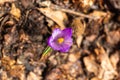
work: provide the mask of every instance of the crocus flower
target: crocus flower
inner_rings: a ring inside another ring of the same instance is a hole
[[[58,28],[56,28],[53,32],[51,36],[50,36],[48,40],[48,44],[53,50],[57,50],[61,52],[68,52],[68,51],[70,48],[73,42],[72,41],[72,29],[71,28],[67,28],[63,30],[61,30]]]

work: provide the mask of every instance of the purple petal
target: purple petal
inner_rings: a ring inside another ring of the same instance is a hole
[[[60,48],[60,46],[56,43],[54,38],[52,36],[48,38],[48,45],[55,50],[59,50]]]
[[[72,29],[71,28],[67,28],[63,30],[61,30],[57,28],[53,31],[51,38],[50,36],[48,40],[48,45],[55,50],[57,50],[63,52],[68,52],[68,51],[73,43],[72,40]],[[64,42],[60,44],[57,42],[57,39],[61,37],[65,38],[64,39]]]
[[[65,44],[61,45],[61,46],[59,51],[64,52],[68,52],[68,51],[70,48],[70,46],[66,44]]]
[[[73,43],[72,40],[72,38],[67,38],[69,39],[66,39],[64,43],[62,45],[60,51],[63,52],[68,52],[68,51]]]
[[[53,43],[52,41],[51,46],[54,50],[59,50],[60,49],[60,45],[59,45],[54,42]]]
[[[62,30],[61,30],[58,28],[54,29],[54,30],[52,34],[52,37],[55,38],[60,34],[61,34]]]
[[[70,37],[66,39],[65,38],[64,44],[66,44],[70,46],[73,44],[73,41],[71,37]]]
[[[63,35],[68,38],[69,37],[73,36],[72,35],[72,28],[67,28],[63,30],[62,31],[62,35]]]
[[[47,41],[48,44],[51,48],[52,36],[50,36]]]

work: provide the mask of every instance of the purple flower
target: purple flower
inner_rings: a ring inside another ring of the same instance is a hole
[[[71,28],[67,28],[63,30],[61,30],[58,28],[57,28],[53,31],[52,36],[49,37],[48,41],[48,45],[55,50],[57,50],[63,52],[68,52],[68,51],[70,48],[73,42],[72,41],[72,29]]]

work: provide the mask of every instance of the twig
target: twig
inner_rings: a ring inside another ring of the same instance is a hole
[[[61,8],[61,7],[51,3],[51,1],[46,1],[40,4],[41,6],[46,7],[52,8],[52,9],[61,11],[72,14],[79,16],[80,16],[91,19],[98,19],[99,17],[87,15],[82,13],[78,12],[68,9]]]
[[[96,19],[97,17],[86,15],[82,13],[78,12],[68,9],[58,9],[60,10],[64,12],[65,12],[79,16],[80,16],[92,19]]]
[[[91,19],[98,19],[99,17],[87,15],[79,12],[74,11],[69,9],[65,9],[60,7],[56,5],[51,4],[53,5],[49,6],[53,9],[62,11],[68,13],[73,14],[79,16],[80,16]]]

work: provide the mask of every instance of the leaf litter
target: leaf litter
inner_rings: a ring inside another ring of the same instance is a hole
[[[18,0],[0,0],[0,80],[119,80],[120,78],[120,22],[120,10],[119,6],[120,1],[114,0],[76,0],[22,0],[16,1]],[[51,51],[49,55],[47,55],[41,62],[40,58],[44,50],[47,46],[47,41],[48,37],[52,34],[52,31],[56,28],[64,29],[67,28],[72,28],[73,32],[73,44],[69,51],[64,53],[57,51]]]

